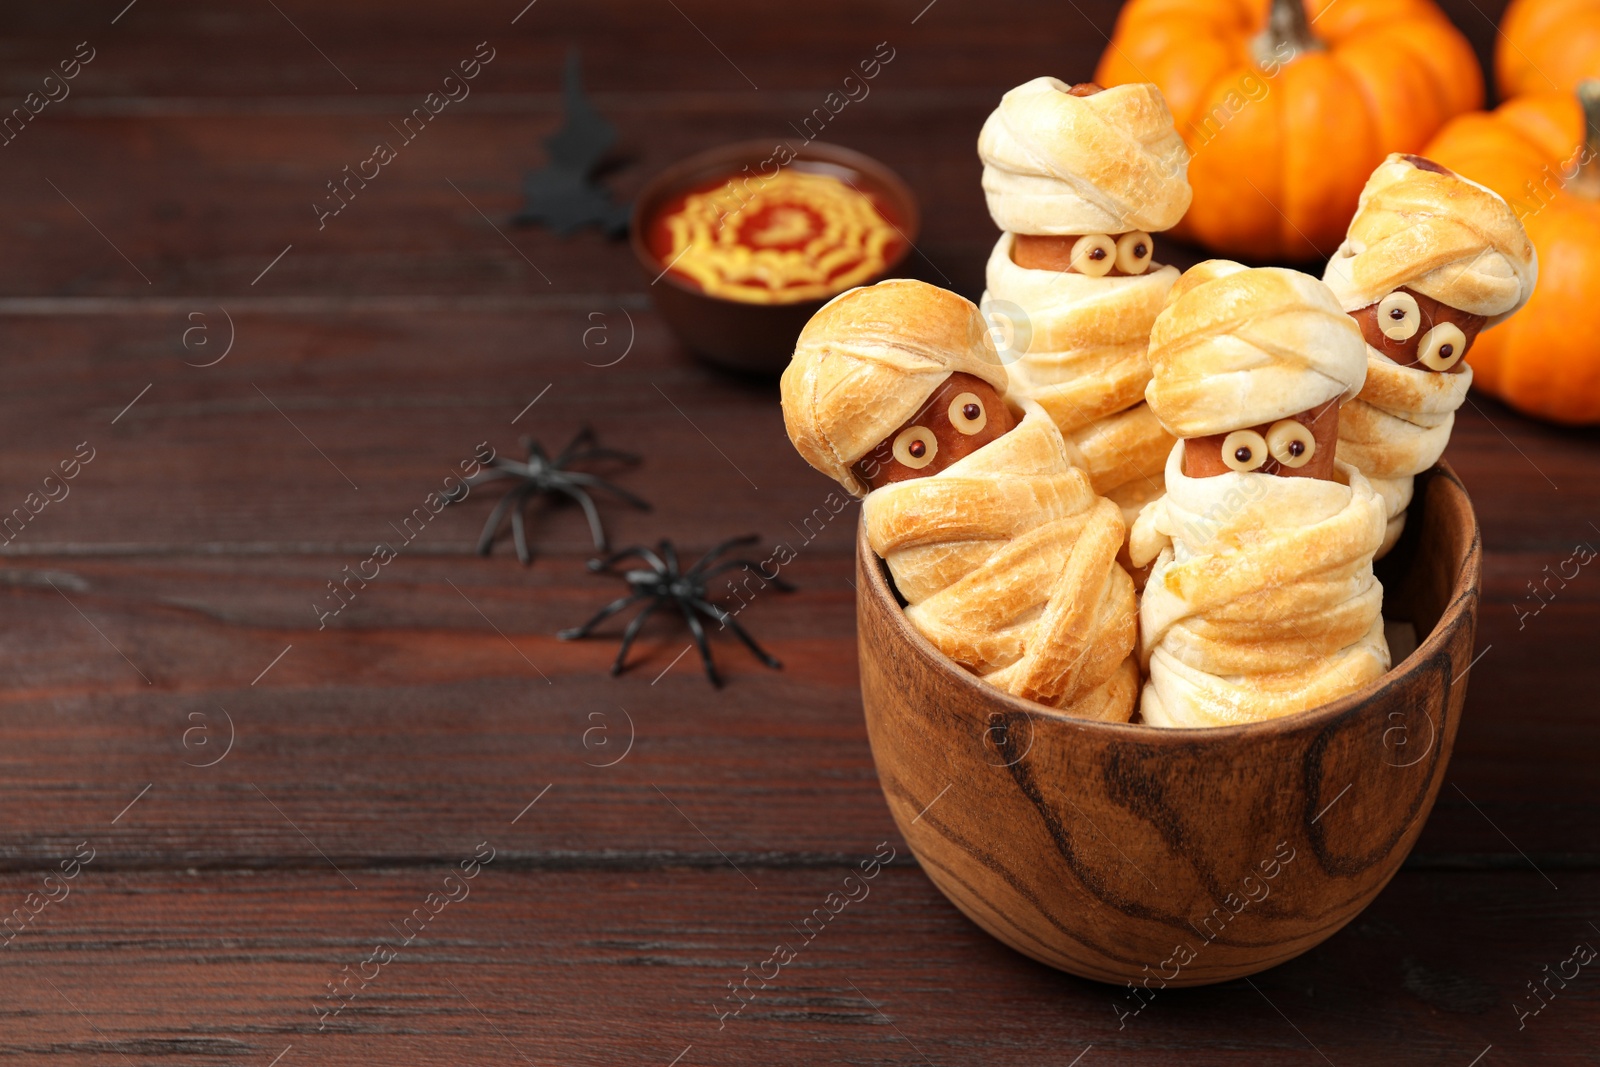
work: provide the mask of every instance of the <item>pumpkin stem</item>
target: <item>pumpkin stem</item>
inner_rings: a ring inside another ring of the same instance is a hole
[[[1567,184],[1568,190],[1592,199],[1600,199],[1600,148],[1600,79],[1591,79],[1579,82],[1576,91],[1585,119],[1585,144],[1580,156],[1577,172]]]
[[[1325,46],[1314,34],[1306,14],[1303,0],[1272,0],[1265,26],[1251,42],[1252,58],[1270,77],[1275,75],[1278,69],[1303,53],[1323,50]]]

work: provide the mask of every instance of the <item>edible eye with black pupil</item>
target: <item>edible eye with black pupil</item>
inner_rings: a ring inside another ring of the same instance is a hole
[[[1228,434],[1222,444],[1222,459],[1229,468],[1237,472],[1246,473],[1257,470],[1267,462],[1269,451],[1267,442],[1260,434],[1250,430],[1238,430]]]
[[[1069,269],[1095,278],[1104,277],[1112,270],[1117,258],[1117,244],[1107,234],[1090,234],[1079,237],[1074,244],[1070,254]]]
[[[894,440],[892,448],[894,458],[902,464],[912,469],[921,469],[927,467],[936,457],[938,449],[937,439],[931,430],[923,426],[911,426],[899,432]]]
[[[962,434],[970,436],[980,433],[987,426],[987,417],[981,399],[973,392],[963,392],[953,398],[947,410],[948,419],[953,427]]]
[[[1142,231],[1132,231],[1121,236],[1116,243],[1116,267],[1126,275],[1142,275],[1149,266],[1154,244],[1149,235]]]
[[[1296,469],[1303,467],[1310,462],[1316,452],[1316,440],[1310,430],[1300,422],[1290,419],[1285,419],[1273,424],[1269,429],[1266,437],[1268,449],[1273,459],[1283,466]]]
[[[1418,344],[1417,361],[1425,367],[1435,371],[1447,371],[1457,364],[1466,346],[1466,338],[1459,326],[1449,322],[1440,322],[1427,332]]]
[[[1378,306],[1378,325],[1381,333],[1390,341],[1405,342],[1415,336],[1419,329],[1421,320],[1420,310],[1416,300],[1411,294],[1397,290],[1382,298]]]

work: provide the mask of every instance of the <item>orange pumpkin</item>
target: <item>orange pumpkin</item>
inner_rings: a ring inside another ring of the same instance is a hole
[[[1507,99],[1519,95],[1570,91],[1584,78],[1600,77],[1600,0],[1513,0],[1502,16],[1494,61],[1500,95]]]
[[[1466,40],[1430,0],[1203,0],[1132,0],[1123,9],[1095,79],[1102,85],[1152,81],[1161,88],[1193,156],[1188,172],[1194,195],[1189,213],[1174,233],[1226,254],[1261,260],[1308,260],[1333,253],[1342,239],[1367,176],[1391,152],[1417,152],[1448,118],[1483,105],[1483,76]]]
[[[1566,93],[1518,97],[1492,112],[1462,116],[1446,126],[1424,152],[1427,157],[1500,193],[1516,210],[1538,253],[1539,276],[1532,298],[1520,312],[1479,336],[1468,354],[1476,386],[1528,414],[1563,423],[1586,424],[1600,421],[1600,184],[1600,80],[1581,82],[1576,97]]]

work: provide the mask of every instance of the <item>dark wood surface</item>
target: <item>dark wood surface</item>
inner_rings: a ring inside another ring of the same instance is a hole
[[[1600,582],[1587,566],[1536,614],[1528,586],[1600,536],[1597,434],[1542,426],[1475,395],[1448,454],[1477,505],[1486,544],[1484,598],[1467,707],[1440,801],[1407,864],[1367,912],[1317,950],[1246,982],[1164,993],[1119,1030],[1120,991],[1059,974],[1001,947],[961,916],[912,864],[879,790],[862,723],[854,635],[853,507],[808,539],[803,526],[832,490],[784,440],[774,387],[705,370],[666,334],[625,244],[506,225],[558,119],[561,59],[579,44],[594,100],[621,130],[620,198],[676,157],[731,139],[784,135],[883,40],[897,49],[869,96],[834,119],[826,138],[874,154],[907,177],[926,209],[918,272],[974,296],[994,233],[979,190],[975,132],[1003,89],[1038,74],[1087,75],[1115,5],[935,2],[763,6],[692,0],[591,3],[471,4],[97,2],[11,6],[0,18],[0,87],[10,108],[87,39],[97,57],[0,155],[1,513],[16,507],[83,441],[96,458],[1,551],[0,914],[21,907],[82,841],[95,856],[0,952],[1,1048],[17,1063],[154,1064],[475,1063],[1074,1063],[1578,1063],[1600,1040],[1596,977],[1584,972],[1520,1028],[1514,1007],[1584,939],[1600,945],[1600,731],[1594,695]],[[470,554],[490,497],[446,510],[322,631],[311,605],[484,439],[507,451],[524,431],[557,445],[585,421],[648,460],[616,478],[656,502],[653,514],[605,509],[617,544],[671,537],[691,552],[746,530],[794,544],[796,594],[762,593],[739,618],[785,662],[772,673],[718,637],[726,689],[709,688],[677,623],[653,621],[620,680],[605,675],[615,643],[554,640],[620,590],[582,568],[591,551],[575,509],[541,518],[536,565]],[[483,39],[497,52],[472,87],[320,233],[310,204]],[[746,1009],[718,1026],[723,997],[884,841],[897,857]],[[321,1031],[324,986],[361,962],[485,840],[496,858]],[[1449,8],[1485,57],[1500,4],[1460,2]]]

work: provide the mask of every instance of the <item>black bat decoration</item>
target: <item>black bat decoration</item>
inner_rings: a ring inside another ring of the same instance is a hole
[[[549,154],[547,166],[527,173],[524,180],[525,205],[513,221],[520,225],[544,224],[562,236],[586,225],[596,225],[609,236],[626,234],[631,210],[630,205],[613,203],[607,190],[593,178],[616,140],[616,128],[598,113],[583,91],[579,53],[575,48],[568,55],[564,79],[565,117],[562,127],[545,141]]]

